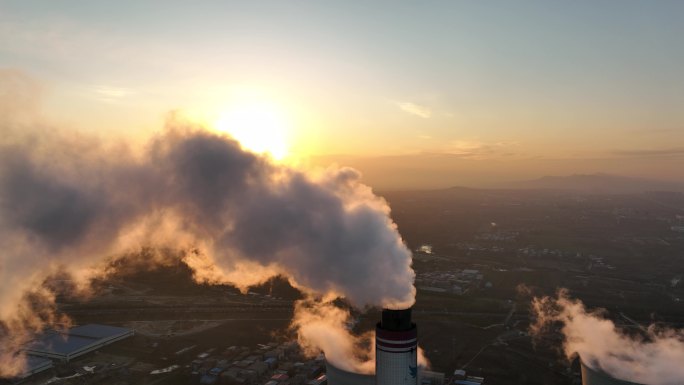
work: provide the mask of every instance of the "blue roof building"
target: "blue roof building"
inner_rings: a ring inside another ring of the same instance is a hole
[[[26,347],[24,351],[29,354],[42,357],[60,360],[67,362],[74,358],[88,353],[115,342],[134,335],[134,330],[126,328],[95,324],[90,324],[71,328],[67,332],[55,331],[49,331],[44,333]]]

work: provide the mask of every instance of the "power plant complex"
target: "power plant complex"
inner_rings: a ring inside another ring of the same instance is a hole
[[[327,362],[327,369],[328,385],[418,385],[418,372],[417,353],[418,345],[416,324],[411,321],[411,308],[398,310],[383,309],[381,319],[376,328],[375,346],[376,350],[376,375],[354,373],[342,370]]]
[[[411,317],[411,308],[398,310],[383,309],[380,322],[376,324],[375,347],[376,354],[375,361],[375,374],[361,374],[341,369],[326,361],[326,370],[328,385],[418,385],[424,383],[445,383],[443,374],[421,370],[418,366],[418,347],[417,328]],[[616,378],[601,370],[592,368],[580,358],[582,385],[644,385],[639,383]],[[465,378],[465,371],[456,370],[452,384],[480,384],[483,379],[476,377]],[[432,376],[441,374],[441,378],[434,378],[438,381],[432,382]]]

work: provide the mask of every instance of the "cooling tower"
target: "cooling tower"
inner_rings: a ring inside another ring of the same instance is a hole
[[[381,322],[377,324],[376,331],[376,385],[416,385],[418,376],[417,355],[417,327],[411,320],[411,308],[400,310],[383,309]]]
[[[582,384],[585,385],[643,385],[638,383],[628,381],[615,378],[604,372],[600,370],[593,369],[580,359],[581,366]]]
[[[346,371],[338,368],[326,360],[326,373],[328,385],[375,385],[375,376],[372,374],[362,374]]]

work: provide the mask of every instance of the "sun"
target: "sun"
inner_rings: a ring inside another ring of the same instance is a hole
[[[275,160],[284,160],[289,154],[289,140],[290,124],[286,113],[281,107],[274,103],[262,100],[246,100],[235,102],[221,112],[214,124],[215,129],[227,133],[238,141],[244,149],[261,154],[267,154]]]

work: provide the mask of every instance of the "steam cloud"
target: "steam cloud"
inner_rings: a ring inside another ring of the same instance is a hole
[[[90,279],[107,274],[107,260],[145,247],[184,250],[181,257],[193,270],[197,282],[233,284],[242,290],[282,274],[312,301],[321,303],[318,310],[345,317],[323,303],[342,296],[358,309],[369,306],[402,307],[413,305],[415,293],[411,256],[389,216],[389,205],[359,181],[359,173],[349,168],[329,169],[316,175],[272,163],[267,159],[244,150],[231,138],[171,120],[164,131],[151,139],[140,151],[128,143],[104,142],[92,136],[37,125],[8,115],[0,118],[0,340],[0,377],[14,375],[21,370],[20,346],[35,332],[66,320],[55,312],[53,292],[41,285],[48,276],[64,270],[77,282],[73,290],[86,293]],[[325,350],[327,356],[341,366],[348,355],[302,328],[299,339],[308,346]],[[0,93],[2,111],[22,108],[8,104],[13,92]],[[0,74],[18,82],[16,74]],[[153,264],[157,255],[147,255]]]
[[[375,371],[375,331],[369,331],[359,335],[354,335],[349,331],[347,326],[351,318],[350,311],[337,307],[329,302],[306,300],[296,302],[295,315],[291,325],[298,331],[299,344],[307,354],[313,355],[322,350],[326,353],[326,359],[332,362],[337,367],[347,371],[372,375]],[[418,366],[424,368],[429,368],[430,364],[424,353],[423,349],[418,347]]]
[[[610,320],[604,318],[599,311],[588,311],[581,301],[569,298],[566,290],[561,290],[555,298],[548,297],[534,298],[532,305],[538,321],[530,328],[538,334],[552,323],[559,322],[563,325],[561,330],[564,336],[564,352],[569,359],[574,359],[578,354],[584,363],[597,370],[602,370],[616,378],[634,382],[656,385],[668,385],[681,384],[684,377],[684,330],[660,329],[651,324],[642,336],[630,335],[621,330]]]
[[[374,332],[370,331],[358,336],[352,334],[346,326],[351,317],[349,311],[324,302],[302,300],[297,302],[294,320],[292,324],[298,331],[299,344],[308,355],[313,355],[322,350],[326,352],[326,358],[332,362],[341,369],[359,373],[373,373],[375,369]]]

